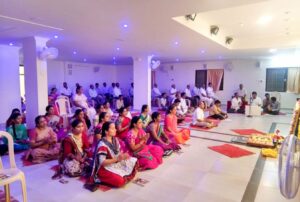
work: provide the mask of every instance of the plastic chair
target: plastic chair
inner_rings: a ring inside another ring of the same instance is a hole
[[[8,202],[10,201],[10,189],[9,184],[18,180],[22,181],[21,182],[22,187],[23,201],[27,202],[27,196],[26,185],[25,176],[23,172],[16,167],[15,158],[14,153],[13,140],[10,134],[4,131],[0,131],[0,135],[1,139],[3,137],[7,138],[8,142],[9,159],[10,163],[10,168],[3,168],[1,157],[0,158],[0,174],[3,179],[0,179],[0,186],[4,186],[5,192],[5,201]]]
[[[69,98],[65,96],[60,96],[56,99],[55,104],[55,105],[58,111],[59,116],[63,117],[63,125],[65,129],[68,125],[68,119],[73,116],[73,114],[71,110],[71,107]]]

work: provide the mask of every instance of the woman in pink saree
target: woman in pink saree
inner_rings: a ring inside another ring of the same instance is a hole
[[[137,116],[136,116],[131,120],[130,129],[127,135],[127,142],[129,146],[131,152],[134,157],[138,158],[139,168],[139,170],[153,169],[159,166],[162,162],[163,150],[161,147],[154,145],[148,145],[146,144],[149,137],[142,128],[143,126],[142,120]]]
[[[51,160],[58,159],[59,155],[59,150],[60,146],[57,142],[57,137],[55,133],[51,128],[47,126],[47,122],[44,116],[39,116],[35,118],[36,127],[32,132],[30,136],[30,145],[31,149],[28,152],[26,156],[26,160],[30,159],[33,163],[42,163]]]
[[[177,124],[176,107],[175,105],[171,105],[167,111],[167,115],[166,115],[164,127],[164,131],[168,136],[170,139],[174,141],[178,144],[184,144],[190,137],[190,129],[186,128],[177,129]]]
[[[52,105],[48,105],[46,108],[46,112],[45,117],[47,121],[49,128],[50,126],[57,135],[58,141],[59,141],[65,137],[67,132],[63,127],[63,122],[62,117],[59,116],[55,114],[55,110],[53,106]]]

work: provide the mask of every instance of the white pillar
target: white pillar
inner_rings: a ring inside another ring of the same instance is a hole
[[[135,57],[133,60],[133,72],[134,92],[134,99],[133,108],[136,110],[141,110],[142,105],[147,104],[151,110],[151,69],[150,64],[152,57],[153,56],[144,56],[142,57]]]
[[[19,47],[8,46],[4,45],[0,45],[0,125],[4,124],[9,116],[13,108],[17,108],[21,110],[21,104],[20,87],[19,64]]]
[[[46,42],[50,39],[39,37],[29,37],[23,40],[23,46],[24,63],[25,85],[26,109],[26,117],[27,127],[31,128],[35,127],[34,118],[39,115],[45,114],[45,108],[48,104],[48,92],[47,69],[47,60],[39,60],[39,52],[46,46]]]

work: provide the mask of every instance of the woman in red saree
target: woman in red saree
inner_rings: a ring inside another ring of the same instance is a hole
[[[63,173],[71,177],[74,177],[79,176],[83,173],[85,166],[86,168],[89,164],[88,159],[88,154],[89,144],[87,138],[83,134],[84,129],[84,125],[82,121],[77,119],[75,119],[72,123],[72,132],[62,141],[61,146],[59,162],[62,173]]]
[[[98,144],[94,156],[92,173],[91,178],[92,183],[104,183],[109,185],[113,187],[121,187],[123,186],[132,179],[133,179],[136,173],[137,159],[133,157],[131,157],[126,153],[122,153],[120,149],[120,145],[118,139],[114,136],[116,136],[116,130],[114,122],[105,122],[102,128],[102,140]]]
[[[164,127],[164,131],[168,136],[170,139],[174,141],[178,144],[184,144],[190,137],[190,129],[186,128],[177,129],[177,124],[176,107],[175,105],[171,105],[167,111],[167,115],[166,115]]]
[[[136,116],[131,120],[130,129],[130,130],[127,135],[127,142],[129,146],[131,152],[134,157],[138,158],[139,168],[139,170],[153,169],[159,166],[162,162],[162,157],[164,152],[162,148],[158,146],[152,144],[148,145],[146,144],[150,134],[146,134],[142,127],[143,127],[143,124],[141,119],[137,116]]]
[[[129,131],[130,123],[131,120],[127,117],[127,113],[128,113],[127,109],[123,107],[122,106],[119,110],[119,116],[116,122],[117,132],[117,137],[122,140],[125,140],[127,136],[127,132]]]

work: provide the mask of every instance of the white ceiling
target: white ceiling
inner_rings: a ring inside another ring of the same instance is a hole
[[[87,1],[79,0],[47,1],[43,0],[0,0],[0,43],[5,44],[13,43],[19,46],[24,37],[35,36],[49,37],[48,46],[58,47],[60,54],[59,59],[63,60],[82,61],[86,58],[88,62],[94,63],[113,64],[115,56],[117,64],[131,64],[131,57],[136,57],[153,54],[164,62],[173,61],[194,61],[205,60],[265,57],[271,55],[268,51],[269,47],[278,48],[284,48],[283,51],[291,51],[299,46],[299,17],[300,9],[299,0],[274,0],[270,1],[256,0],[163,0],[121,0],[91,0]],[[181,16],[191,13],[198,13],[198,17],[208,25],[215,24],[220,26],[220,38],[228,34],[231,36],[236,37],[230,48],[217,41],[200,34],[173,20],[174,17]],[[257,26],[252,23],[265,12],[269,15],[274,16],[271,24],[265,27]],[[128,28],[123,28],[122,24],[128,24]],[[244,24],[243,30],[240,26],[240,22]],[[280,33],[283,39],[278,41]],[[54,35],[58,35],[58,39],[53,39]],[[286,14],[290,20],[286,22]],[[72,54],[75,49],[77,54]],[[260,37],[261,41],[255,41]],[[288,30],[289,35],[285,35]],[[285,14],[286,10],[290,13]]]

